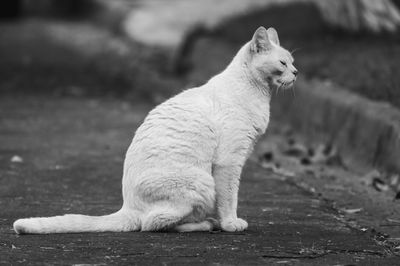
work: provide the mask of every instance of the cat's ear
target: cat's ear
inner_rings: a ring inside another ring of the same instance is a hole
[[[272,27],[271,27],[267,29],[267,34],[270,41],[279,46],[280,44],[280,43],[277,31]]]
[[[261,25],[255,32],[252,38],[250,45],[250,50],[255,53],[258,53],[270,50],[272,47],[271,41],[270,41],[267,30],[263,27]]]

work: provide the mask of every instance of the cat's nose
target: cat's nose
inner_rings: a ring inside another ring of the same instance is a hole
[[[296,69],[291,72],[295,75],[293,76],[297,76],[298,72],[298,70]]]

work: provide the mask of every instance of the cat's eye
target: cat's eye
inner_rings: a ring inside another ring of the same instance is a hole
[[[280,60],[280,62],[283,66],[287,66],[287,63],[284,61]]]

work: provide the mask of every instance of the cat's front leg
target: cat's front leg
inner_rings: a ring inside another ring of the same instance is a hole
[[[222,230],[231,232],[238,231],[242,231],[247,229],[248,225],[246,221],[242,219],[237,217],[238,192],[239,188],[240,177],[242,165],[214,165],[213,174],[215,180],[216,186],[216,200],[217,210],[220,220],[220,225]]]

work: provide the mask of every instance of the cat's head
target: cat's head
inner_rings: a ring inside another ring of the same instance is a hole
[[[255,32],[252,39],[249,44],[249,62],[248,66],[253,77],[262,84],[268,85],[270,89],[289,88],[294,84],[298,72],[293,63],[294,60],[290,52],[280,46],[280,44],[277,32],[274,28],[265,29],[264,27],[259,27]]]

